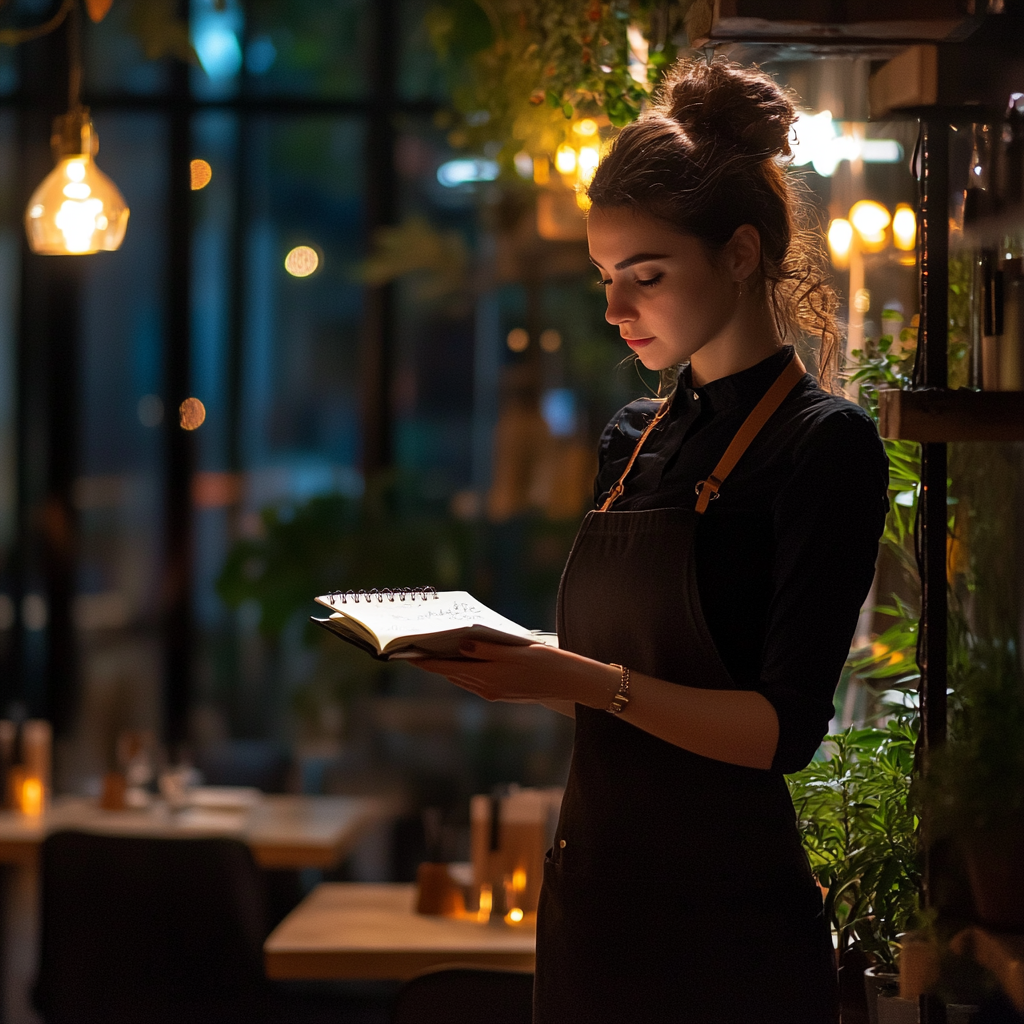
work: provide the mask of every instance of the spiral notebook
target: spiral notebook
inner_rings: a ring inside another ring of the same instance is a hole
[[[556,634],[526,629],[484,605],[466,591],[439,592],[430,587],[361,591],[337,591],[315,598],[319,604],[331,610],[329,618],[312,617],[313,622],[380,660],[409,659],[426,656],[461,659],[460,644],[468,639],[511,645],[542,643],[557,647]]]

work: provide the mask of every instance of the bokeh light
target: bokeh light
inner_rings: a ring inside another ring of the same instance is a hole
[[[900,204],[896,208],[892,223],[895,248],[905,251],[913,251],[916,245],[916,214],[912,207],[906,204]]]
[[[560,349],[562,342],[562,338],[558,330],[552,328],[548,328],[541,332],[539,339],[540,346],[543,351],[547,353],[555,353]]]
[[[558,172],[564,175],[572,174],[576,170],[577,160],[576,150],[571,146],[567,144],[562,144],[557,149],[555,155],[555,165]]]
[[[318,269],[320,261],[318,253],[311,246],[301,245],[290,250],[285,259],[284,264],[286,271],[292,276],[302,278],[310,276]]]
[[[886,237],[885,233],[891,221],[890,213],[883,205],[871,200],[861,200],[854,204],[850,211],[850,221],[863,241],[870,246],[884,245]]]
[[[206,411],[202,402],[193,396],[184,400],[179,407],[179,422],[182,429],[189,431],[198,429],[206,419]]]
[[[853,227],[849,221],[843,218],[836,218],[830,222],[827,235],[830,252],[833,264],[841,269],[847,265],[853,240]]]
[[[212,179],[212,169],[210,164],[206,161],[202,159],[193,159],[190,164],[190,186],[192,190],[200,190],[210,183]]]
[[[514,328],[508,334],[506,339],[507,347],[513,352],[519,353],[524,351],[528,348],[529,342],[529,333],[523,328]]]

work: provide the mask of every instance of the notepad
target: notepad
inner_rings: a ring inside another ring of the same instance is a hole
[[[328,618],[311,617],[316,624],[381,660],[410,659],[426,656],[460,660],[460,645],[469,639],[515,646],[542,643],[558,647],[556,634],[528,629],[490,609],[466,591],[438,592],[429,587],[414,590],[337,592],[317,597],[316,601],[333,612]]]

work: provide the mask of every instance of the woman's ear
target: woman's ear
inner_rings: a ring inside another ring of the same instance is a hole
[[[737,282],[743,282],[760,267],[760,236],[758,230],[750,224],[743,224],[737,228],[725,248],[726,265],[732,279]]]

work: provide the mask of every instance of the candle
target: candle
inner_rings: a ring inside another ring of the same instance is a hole
[[[26,776],[21,784],[20,801],[20,809],[25,815],[37,817],[43,813],[44,807],[44,786],[42,780],[34,776]]]

